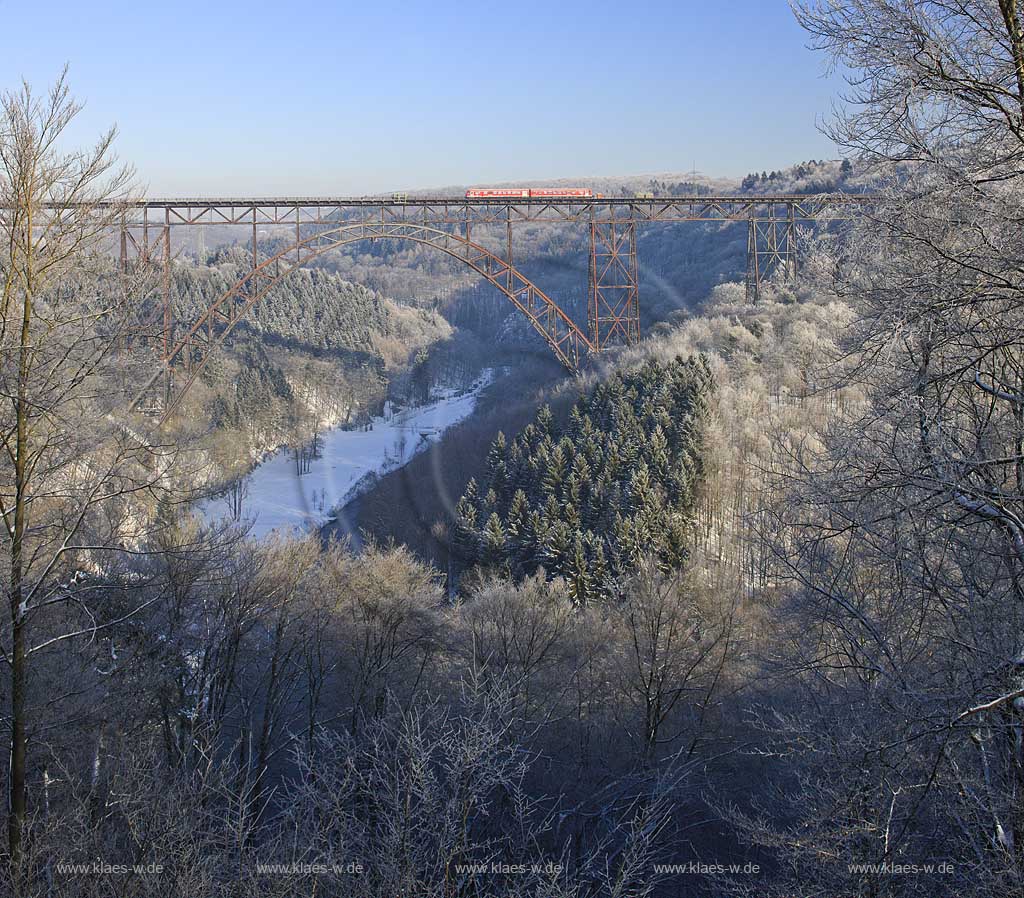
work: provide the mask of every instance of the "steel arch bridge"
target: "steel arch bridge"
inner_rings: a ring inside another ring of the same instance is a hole
[[[365,240],[398,239],[432,247],[463,263],[501,291],[528,320],[563,365],[571,371],[578,371],[585,357],[596,348],[584,333],[547,294],[505,260],[461,235],[426,225],[398,222],[364,223],[345,225],[316,233],[259,262],[208,307],[180,338],[166,345],[164,356],[165,365],[181,364],[186,375],[178,393],[169,398],[164,414],[169,414],[206,365],[212,354],[221,346],[240,319],[289,273],[333,249]]]
[[[432,247],[464,264],[498,289],[542,337],[558,361],[572,372],[579,372],[588,357],[616,344],[634,345],[640,338],[640,319],[637,228],[645,224],[679,222],[747,222],[747,297],[756,303],[764,278],[777,270],[792,278],[797,269],[796,223],[847,220],[875,200],[872,196],[844,194],[800,195],[745,195],[609,198],[507,198],[415,197],[400,194],[390,197],[331,198],[327,197],[146,199],[120,205],[120,262],[126,269],[134,259],[163,265],[162,338],[158,336],[160,368],[139,395],[139,401],[165,375],[162,418],[166,419],[241,318],[287,274],[332,249],[364,240],[395,239]],[[235,225],[251,228],[250,264],[246,273],[193,322],[174,322],[171,302],[172,228]],[[584,224],[589,232],[588,307],[586,331],[513,264],[513,227],[521,223]],[[271,255],[260,252],[259,228],[293,229],[294,238],[285,249]],[[472,234],[479,227],[505,230],[505,245],[500,253],[485,247]]]

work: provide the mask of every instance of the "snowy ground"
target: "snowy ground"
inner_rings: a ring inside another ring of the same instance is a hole
[[[251,535],[259,539],[273,532],[300,533],[323,525],[332,519],[332,511],[350,499],[358,482],[368,474],[385,472],[399,467],[440,437],[445,429],[469,416],[473,410],[480,392],[493,378],[493,372],[488,368],[468,392],[459,397],[451,391],[442,393],[432,404],[395,413],[385,408],[385,415],[373,419],[371,430],[332,430],[323,435],[323,456],[312,461],[308,473],[298,476],[293,454],[286,450],[280,451],[259,465],[247,478],[247,493],[243,501],[243,518],[252,522]],[[225,499],[214,499],[202,504],[200,511],[207,520],[212,522],[229,517],[229,507]]]

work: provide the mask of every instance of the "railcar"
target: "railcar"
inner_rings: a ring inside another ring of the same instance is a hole
[[[582,188],[573,187],[569,188],[471,188],[467,190],[465,195],[467,199],[482,198],[503,199],[522,198],[591,198],[595,195],[590,188]]]
[[[466,198],[497,198],[501,199],[510,198],[528,198],[530,195],[530,190],[517,188],[513,189],[509,188],[474,188],[466,190]]]
[[[542,198],[564,197],[575,198],[589,198],[593,196],[593,191],[589,188],[530,188],[530,196]]]

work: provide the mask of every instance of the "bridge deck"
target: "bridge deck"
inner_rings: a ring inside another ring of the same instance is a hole
[[[397,201],[388,196],[342,197],[320,196],[244,197],[161,197],[140,199],[127,204],[134,207],[233,206],[345,206],[354,207],[377,206],[429,206],[441,204],[455,204],[465,206],[519,205],[588,206],[675,203],[799,203],[824,201],[842,204],[866,204],[877,198],[870,194],[824,193],[820,194],[727,194],[703,195],[699,194],[662,197],[562,197],[469,198],[458,196],[409,196],[407,200]]]
[[[133,211],[127,224],[188,225],[211,224],[330,224],[372,211],[378,220],[458,224],[480,224],[512,222],[657,222],[767,220],[837,220],[851,217],[854,207],[864,207],[877,199],[871,195],[832,193],[826,194],[718,195],[693,195],[669,197],[519,198],[468,198],[455,196],[415,197],[397,200],[385,197],[210,197],[144,198],[119,206]]]

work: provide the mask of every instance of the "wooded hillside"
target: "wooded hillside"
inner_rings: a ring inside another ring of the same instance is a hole
[[[464,568],[478,567],[509,573],[518,580],[542,567],[551,575],[565,577],[571,597],[581,604],[611,592],[616,581],[653,553],[668,571],[682,566],[686,557],[686,533],[702,467],[701,430],[711,383],[706,361],[698,357],[662,365],[651,361],[634,371],[615,373],[572,407],[566,427],[557,427],[547,406],[510,442],[500,433],[488,452],[486,475],[479,485],[471,479],[456,509],[452,549]]]

